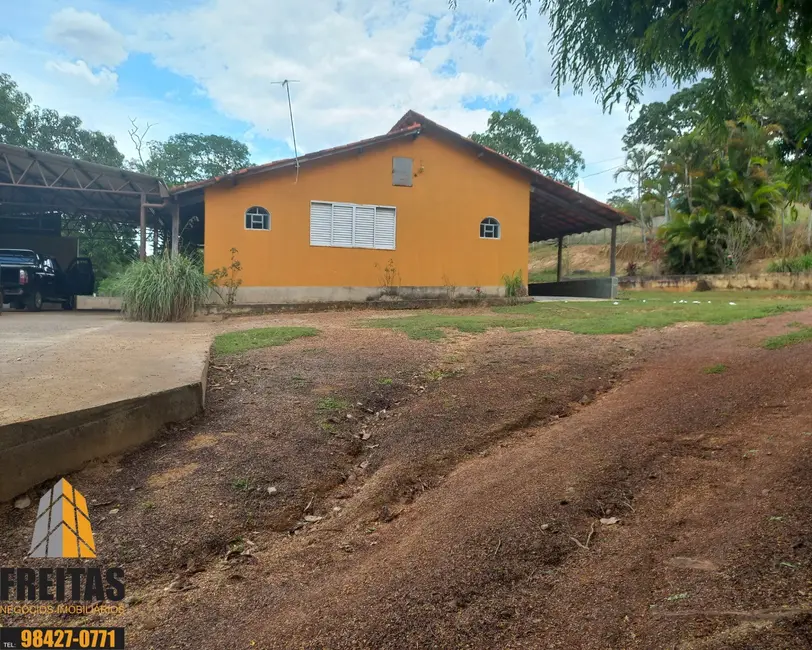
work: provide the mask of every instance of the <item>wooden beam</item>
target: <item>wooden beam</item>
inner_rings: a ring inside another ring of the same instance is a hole
[[[557,263],[557,282],[561,282],[562,278],[563,258],[563,235],[558,238]]]

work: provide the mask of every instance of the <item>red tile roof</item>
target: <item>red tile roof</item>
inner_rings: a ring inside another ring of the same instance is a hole
[[[177,194],[210,186],[222,181],[244,177],[296,166],[298,161],[299,167],[304,163],[358,150],[370,146],[390,141],[411,135],[417,135],[420,131],[420,125],[415,124],[401,129],[393,130],[385,134],[343,145],[314,152],[294,158],[283,159],[238,170],[228,174],[214,177],[200,181],[191,182],[169,188],[171,194]]]
[[[198,190],[226,180],[231,180],[298,166],[310,162],[346,153],[409,136],[414,137],[423,132],[434,132],[475,150],[481,159],[503,165],[525,176],[531,183],[530,234],[531,241],[547,239],[604,228],[628,222],[630,218],[608,205],[578,192],[566,184],[559,182],[500,153],[455,132],[410,109],[386,134],[340,146],[302,155],[298,159],[290,158],[242,169],[229,174],[169,188],[172,195]]]

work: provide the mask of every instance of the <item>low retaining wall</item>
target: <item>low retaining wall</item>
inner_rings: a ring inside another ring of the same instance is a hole
[[[120,311],[122,307],[122,299],[118,297],[96,296],[76,296],[76,310],[93,310],[116,311]]]
[[[578,297],[612,299],[617,297],[618,277],[603,277],[601,278],[594,278],[571,280],[556,282],[530,284],[528,288],[530,296]]]
[[[14,423],[0,427],[0,501],[9,500],[44,481],[78,470],[89,461],[123,452],[149,441],[167,424],[187,420],[200,412],[204,404],[206,367],[201,381],[161,392],[91,408],[25,422]]]
[[[674,291],[692,291],[696,289],[698,282],[704,281],[709,289],[724,290],[773,290],[806,291],[812,290],[812,273],[764,273],[760,274],[722,274],[642,277],[630,276],[618,277],[618,283],[621,290],[645,290],[658,289]]]
[[[504,286],[494,286],[473,287],[465,286],[456,287],[432,286],[399,286],[388,289],[382,287],[320,286],[250,287],[242,286],[236,292],[236,305],[241,306],[259,304],[263,305],[278,304],[317,303],[321,302],[332,303],[344,302],[357,303],[390,299],[389,294],[401,300],[449,299],[450,294],[455,298],[475,298],[479,296],[504,296]],[[218,298],[211,303],[221,302]]]

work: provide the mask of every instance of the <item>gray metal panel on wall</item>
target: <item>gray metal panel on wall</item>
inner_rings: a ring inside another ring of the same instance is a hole
[[[394,186],[406,186],[411,187],[413,184],[413,159],[404,157],[393,157],[392,169],[392,182]]]

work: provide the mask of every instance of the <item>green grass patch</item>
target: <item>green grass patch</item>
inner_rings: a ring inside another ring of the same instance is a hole
[[[319,400],[317,404],[317,409],[322,412],[346,410],[350,408],[350,405],[348,401],[340,398],[332,397],[324,397]]]
[[[715,364],[715,365],[704,368],[703,372],[706,374],[721,374],[727,370],[727,366],[724,364]]]
[[[251,488],[251,484],[250,479],[246,478],[235,478],[232,482],[232,486],[235,490],[242,491],[249,491]]]
[[[767,349],[779,349],[807,341],[812,340],[812,327],[804,327],[793,332],[768,338],[763,341],[762,346]]]
[[[797,257],[775,260],[768,265],[767,272],[787,272],[800,273],[812,270],[812,253],[808,253]]]
[[[494,308],[485,314],[441,314],[425,312],[409,316],[366,320],[364,324],[369,327],[390,328],[403,332],[413,339],[436,340],[443,338],[448,330],[469,333],[481,333],[491,328],[503,328],[513,331],[536,329],[562,330],[582,334],[626,334],[641,328],[659,328],[682,322],[697,322],[720,325],[742,320],[761,318],[812,307],[812,294],[793,294],[753,291],[749,292],[709,292],[701,293],[633,292],[619,301],[577,302],[546,302]]]
[[[268,328],[260,328],[231,332],[219,335],[214,340],[214,352],[219,355],[235,354],[258,348],[262,348],[283,345],[298,338],[314,336],[319,333],[319,329],[308,327],[272,327]]]

